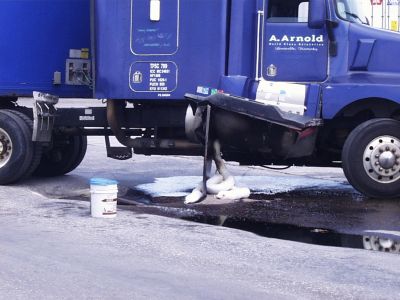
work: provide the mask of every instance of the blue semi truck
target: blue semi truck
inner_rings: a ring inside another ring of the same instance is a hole
[[[78,166],[86,153],[87,135],[105,136],[108,157],[119,159],[130,159],[133,153],[148,155],[207,155],[210,141],[219,140],[224,158],[245,165],[261,165],[342,166],[349,182],[360,192],[370,197],[396,197],[400,195],[400,70],[400,34],[372,28],[360,13],[357,0],[137,0],[2,0],[0,7],[0,184],[10,184],[31,175],[54,176],[68,173]],[[107,107],[75,108],[57,108],[58,97],[106,99]],[[17,99],[34,93],[33,108],[21,106]],[[109,136],[115,136],[123,147],[110,147]]]

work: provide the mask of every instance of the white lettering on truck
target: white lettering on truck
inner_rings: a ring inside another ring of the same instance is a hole
[[[293,36],[283,35],[283,36],[279,38],[275,35],[271,35],[269,42],[306,42],[319,43],[323,43],[324,41],[324,36],[322,35],[316,36],[318,35],[304,36]]]

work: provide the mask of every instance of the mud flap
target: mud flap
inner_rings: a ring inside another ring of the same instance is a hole
[[[53,128],[55,120],[57,110],[55,107],[59,100],[58,96],[54,96],[49,94],[37,92],[33,92],[34,103],[33,108],[33,115],[34,119],[33,124],[33,133],[32,140],[36,142],[50,142],[52,138]]]

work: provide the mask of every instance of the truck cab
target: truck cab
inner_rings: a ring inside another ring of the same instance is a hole
[[[319,128],[313,145],[307,144],[309,151],[303,151],[296,146],[302,134],[289,134],[290,130],[275,128],[264,135],[270,138],[270,151],[261,154],[261,145],[257,145],[257,155],[232,154],[232,159],[251,164],[257,162],[272,163],[281,162],[321,166],[342,166],[350,183],[361,192],[371,197],[394,196],[400,192],[400,141],[399,137],[400,65],[393,63],[400,50],[400,34],[370,27],[357,1],[341,0],[292,0],[288,1],[267,0],[253,2],[249,14],[236,13],[247,1],[232,1],[228,67],[227,74],[222,76],[217,90],[261,103],[277,107],[282,111],[306,117],[319,118],[325,123]],[[245,25],[236,26],[235,21],[243,25],[249,19],[253,20],[251,35]],[[238,143],[248,150],[255,147],[243,140]],[[233,139],[238,134],[236,128],[225,140]]]

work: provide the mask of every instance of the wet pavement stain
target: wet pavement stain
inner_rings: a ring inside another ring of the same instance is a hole
[[[398,219],[400,212],[400,199],[377,200],[373,199],[368,199],[355,192],[335,190],[321,190],[305,189],[275,194],[252,194],[250,198],[238,201],[220,201],[211,196],[201,203],[188,206],[183,203],[183,197],[152,197],[141,191],[124,187],[118,198],[119,209],[129,210],[138,214],[151,214],[180,219],[193,222],[242,230],[266,237],[325,246],[353,248],[395,253],[400,254],[400,237],[379,233],[369,234],[367,230],[372,228],[383,229],[387,232],[400,232],[400,223]],[[83,194],[70,197],[57,196],[61,200],[70,200],[91,201],[89,196]],[[65,201],[58,203],[70,208]],[[192,222],[184,226],[195,226]]]
[[[336,229],[338,223],[344,228],[384,228],[390,231],[399,231],[400,227],[398,220],[400,212],[400,204],[398,200],[377,200],[365,198],[356,193],[332,191],[323,192],[306,190],[270,195],[255,194],[249,199],[238,201],[223,203],[209,196],[204,202],[192,206],[183,205],[183,197],[161,197],[153,198],[140,192],[139,205],[128,205],[124,208],[139,213],[154,214],[167,217],[178,218],[187,221],[243,230],[265,237],[287,240],[318,245],[373,250],[400,254],[400,237],[394,238],[390,235],[381,234],[371,235],[342,233]],[[125,199],[138,193],[134,191],[125,195]],[[133,201],[137,201],[134,196]],[[144,202],[143,198],[148,198]]]
[[[256,221],[243,218],[212,217],[202,216],[197,216],[193,217],[184,217],[180,219],[207,224],[247,231],[265,237],[292,241],[311,244],[324,246],[341,247],[372,250],[400,254],[400,241],[398,241],[371,236],[364,236],[347,234],[343,234],[326,229],[310,228],[305,228],[284,224],[274,224]]]

